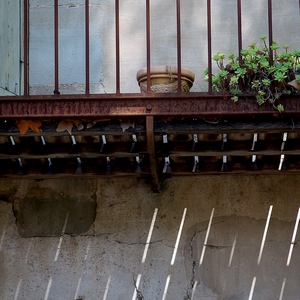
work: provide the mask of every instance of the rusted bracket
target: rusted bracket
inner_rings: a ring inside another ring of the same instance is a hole
[[[149,157],[150,170],[152,178],[152,183],[153,191],[155,192],[159,192],[160,188],[160,186],[158,172],[156,160],[155,148],[154,133],[154,120],[153,116],[146,116],[146,125],[147,145]]]

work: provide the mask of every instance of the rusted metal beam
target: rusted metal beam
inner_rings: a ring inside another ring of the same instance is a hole
[[[155,149],[154,132],[154,123],[153,116],[147,116],[146,119],[147,142],[147,143],[149,158],[149,160],[150,170],[152,178],[152,184],[153,190],[154,192],[158,192],[160,188],[159,178],[158,173],[157,166]]]
[[[219,116],[225,117],[234,116],[271,116],[278,113],[271,104],[267,104],[260,106],[257,104],[254,96],[247,96],[241,97],[237,103],[233,103],[230,98],[223,95],[204,93],[161,94],[139,94],[132,94],[74,95],[21,96],[16,96],[0,97],[0,118],[12,118],[16,119],[25,118],[70,118],[74,117],[87,118],[132,116],[175,116],[192,117],[196,116],[200,117]],[[284,96],[277,102],[283,104],[284,108],[284,112],[279,115],[283,116],[287,115],[300,116],[300,96],[294,95],[292,96]]]
[[[103,168],[103,166],[92,165],[83,163],[82,172],[80,173],[76,173],[76,161],[74,158],[72,162],[70,162],[63,160],[58,164],[56,161],[56,164],[51,172],[47,172],[47,164],[40,161],[24,161],[23,171],[19,173],[17,163],[12,161],[4,163],[0,161],[1,165],[0,176],[1,179],[17,178],[28,179],[65,178],[70,178],[74,177],[81,178],[98,178],[117,177],[126,177],[130,176],[146,178],[151,174],[147,171],[139,174],[128,168],[118,168],[117,165],[111,174],[107,174]],[[184,176],[227,175],[244,175],[248,176],[255,175],[291,175],[300,174],[300,165],[299,161],[295,161],[289,157],[287,159],[286,169],[278,170],[280,155],[267,160],[258,160],[254,169],[251,164],[251,160],[233,161],[229,161],[226,171],[221,170],[222,161],[200,161],[199,169],[195,172],[192,172],[192,164],[184,163],[174,163],[172,160],[172,169],[169,177]]]
[[[124,172],[117,172],[113,174],[108,175],[104,173],[93,173],[85,172],[81,174],[71,173],[54,173],[56,174],[46,173],[32,172],[32,170],[28,170],[28,173],[23,174],[11,173],[0,174],[1,180],[10,179],[32,180],[51,179],[81,178],[107,178],[108,176],[113,178],[128,177],[128,176],[135,177],[140,177],[140,175],[134,173]],[[279,171],[275,169],[253,170],[237,169],[239,170],[231,170],[228,172],[224,172],[211,170],[207,170],[200,172],[194,173],[187,171],[176,172],[171,174],[170,177],[191,176],[212,176],[216,175],[229,176],[240,176],[277,175],[300,175],[300,170],[285,170]]]
[[[255,133],[280,133],[289,132],[294,133],[300,131],[300,122],[299,117],[288,117],[284,118],[280,117],[276,118],[272,117],[252,118],[239,118],[236,120],[229,118],[223,120],[220,118],[213,118],[212,120],[203,118],[182,118],[184,119],[172,118],[166,123],[165,118],[156,117],[156,121],[154,125],[154,135],[161,135],[167,132],[170,134],[193,134],[197,133],[206,134],[215,134],[232,133],[236,134]],[[85,137],[90,136],[113,135],[118,136],[130,136],[136,134],[140,137],[146,136],[146,128],[144,122],[135,122],[135,128],[130,128],[124,131],[121,129],[120,124],[115,122],[115,120],[107,120],[104,122],[98,122],[93,127],[80,130],[73,128],[71,133],[75,136],[81,136]],[[40,135],[53,137],[66,136],[70,135],[68,131],[58,132],[56,130],[60,120],[52,121],[42,120],[42,133],[37,133],[29,129],[25,136],[40,136]],[[2,120],[0,122],[0,136],[22,136],[14,120]],[[89,120],[84,120],[85,127],[89,122]]]

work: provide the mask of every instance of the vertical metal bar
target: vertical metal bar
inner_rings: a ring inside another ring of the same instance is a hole
[[[269,40],[269,46],[271,46],[273,42],[273,29],[272,12],[272,0],[268,0],[268,22]],[[270,49],[269,57],[270,65],[274,64],[273,63],[273,51]]]
[[[24,93],[23,91],[24,96],[28,96],[29,92],[28,85],[28,23],[29,25],[28,18],[28,0],[24,0],[24,29],[23,27],[24,33],[23,32],[24,38],[24,42],[23,40],[24,46]]]
[[[150,77],[150,70],[151,64],[150,66],[151,58],[151,43],[150,39],[151,35],[150,28],[150,0],[146,0],[146,57],[147,75],[147,92],[150,92],[151,90]]]
[[[59,91],[59,79],[58,60],[58,0],[54,0],[54,68],[55,68],[54,72],[55,84],[54,82],[55,90]]]
[[[120,29],[119,10],[119,0],[115,0],[115,22],[116,48],[116,93],[119,94],[120,92],[120,34],[119,27]]]
[[[156,156],[155,151],[154,130],[154,120],[153,116],[146,116],[146,126],[147,144],[148,152],[149,156],[150,170],[152,178],[152,185],[154,192],[159,192],[160,186],[159,182],[159,178],[157,169]]]
[[[85,46],[86,64],[85,68],[86,84],[85,82],[86,86],[85,93],[88,94],[90,93],[90,74],[89,76],[90,70],[89,51],[89,0],[85,0]]]
[[[207,30],[208,48],[208,92],[211,93],[212,91],[212,50],[211,31],[211,0],[207,0]]]
[[[241,4],[241,0],[237,0],[237,4],[238,24],[238,49],[239,57],[239,61],[241,61],[241,57],[242,43],[242,17]]]
[[[178,81],[178,93],[181,93],[182,89],[181,84],[181,25],[180,6],[180,0],[177,0],[176,11],[177,9],[177,63]]]

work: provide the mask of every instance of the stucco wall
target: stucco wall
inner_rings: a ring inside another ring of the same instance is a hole
[[[251,176],[237,177],[225,176],[172,178],[165,181],[161,193],[155,194],[143,180],[133,179],[14,181],[1,180],[0,184],[1,198],[0,207],[0,291],[1,299],[93,299],[119,300],[133,299],[136,284],[140,293],[136,299],[193,299],[250,299],[298,299],[300,294],[298,233],[290,259],[289,252],[299,206],[300,176]],[[95,204],[95,214],[90,214],[92,221],[82,212],[91,207],[91,203]],[[88,225],[82,232],[74,232],[77,223]],[[151,236],[150,243],[146,246],[147,236]],[[29,236],[21,238],[20,234]]]
[[[268,176],[234,177],[227,176],[172,178],[164,182],[162,192],[154,195],[149,185],[142,180],[128,178],[89,180],[48,180],[40,181],[18,180],[0,180],[0,225],[0,300],[16,299],[29,300],[101,299],[106,300],[143,299],[229,299],[233,300],[254,299],[299,299],[300,291],[298,234],[294,246],[290,248],[299,206],[299,176]],[[65,93],[84,92],[84,30],[83,25],[84,1],[65,1],[59,1],[60,24],[59,37],[61,45],[59,57],[60,69],[60,92]],[[115,81],[114,24],[114,1],[90,0],[91,82],[91,93],[114,92]],[[54,86],[53,46],[53,1],[30,0],[30,81],[32,94],[52,94]],[[122,92],[139,92],[135,73],[146,64],[145,37],[145,0],[120,0],[121,68]],[[202,74],[207,65],[206,16],[206,1],[182,1],[182,65],[191,69],[197,75],[193,91],[207,90]],[[175,1],[151,0],[151,63],[169,65],[176,64],[176,38]],[[212,2],[213,26],[213,52],[237,52],[236,33],[236,0],[216,0]],[[280,44],[290,43],[292,49],[299,49],[299,2],[274,0],[274,39]],[[267,33],[266,1],[242,1],[243,21],[243,45],[258,41],[259,35]],[[145,242],[151,232],[150,244]],[[294,250],[289,260],[289,249]],[[15,38],[7,36],[6,42]]]

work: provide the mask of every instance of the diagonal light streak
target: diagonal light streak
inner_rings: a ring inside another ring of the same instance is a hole
[[[256,277],[254,277],[252,283],[250,292],[248,300],[251,300],[253,296],[255,285],[256,281]]]
[[[62,242],[63,240],[63,236],[65,232],[69,216],[69,212],[70,214],[69,210],[66,215],[65,220],[62,231],[61,237],[60,237],[56,253],[54,260],[55,261],[57,261],[60,251]]]
[[[193,285],[191,299],[192,300],[194,299],[194,297],[197,285],[198,282],[196,280]]]
[[[235,236],[232,247],[229,260],[228,267],[231,267],[233,256],[235,249],[236,245],[236,241],[237,237],[235,234]]]
[[[17,286],[16,292],[14,298],[14,300],[17,300],[18,298],[19,293],[22,282],[22,279],[20,279]]]
[[[171,276],[172,275],[168,275],[165,286],[162,299],[163,300],[167,299],[166,298],[167,293],[170,280]]]
[[[281,289],[280,294],[279,300],[282,300],[283,299],[283,295],[285,287],[286,282],[286,278],[284,278],[283,281]]]
[[[300,215],[300,208],[299,206],[297,217],[295,223],[293,234],[292,238],[289,252],[287,260],[287,264],[285,265],[289,266],[291,260],[294,244],[295,246],[295,241],[298,227],[299,223]]]
[[[145,246],[143,255],[141,263],[144,263],[145,262],[149,247],[152,235],[153,230],[155,223],[158,210],[159,209],[155,208],[152,220],[149,231]]]
[[[76,290],[74,299],[77,299],[78,297],[79,292],[81,284],[82,278],[79,278]]]
[[[84,261],[86,261],[88,256],[88,254],[90,250],[91,240],[89,240],[86,250],[84,258]]]
[[[269,209],[269,211],[266,223],[264,232],[262,240],[259,254],[257,262],[257,265],[261,264],[260,263],[263,251],[266,238],[268,229],[271,216],[273,207],[272,204]]]
[[[203,246],[201,255],[199,264],[202,265],[203,261],[206,248],[206,246],[208,239],[211,227],[213,217],[214,213],[214,209],[213,207],[211,214],[207,230],[204,243]]]
[[[179,243],[182,231],[185,219],[187,208],[185,208],[183,214],[180,226],[177,237],[173,253],[171,263],[171,265],[173,265],[175,261],[176,255],[178,248]]]
[[[29,243],[26,254],[25,259],[25,263],[29,262],[28,261],[28,257],[29,259],[30,252],[32,245],[33,238],[32,237],[29,241]]]
[[[0,241],[0,252],[2,249],[2,245],[3,247],[4,240],[6,233],[7,229],[7,225],[5,223],[5,226],[2,232],[2,233]]]
[[[52,277],[50,277],[47,287],[45,295],[44,300],[47,300],[49,295],[50,290],[52,282]]]
[[[132,300],[136,300],[138,290],[141,278],[141,274],[138,274],[137,279],[135,283],[135,289],[133,295]]]
[[[111,276],[109,276],[106,286],[104,295],[103,300],[106,300],[107,299],[108,291],[110,286]]]

